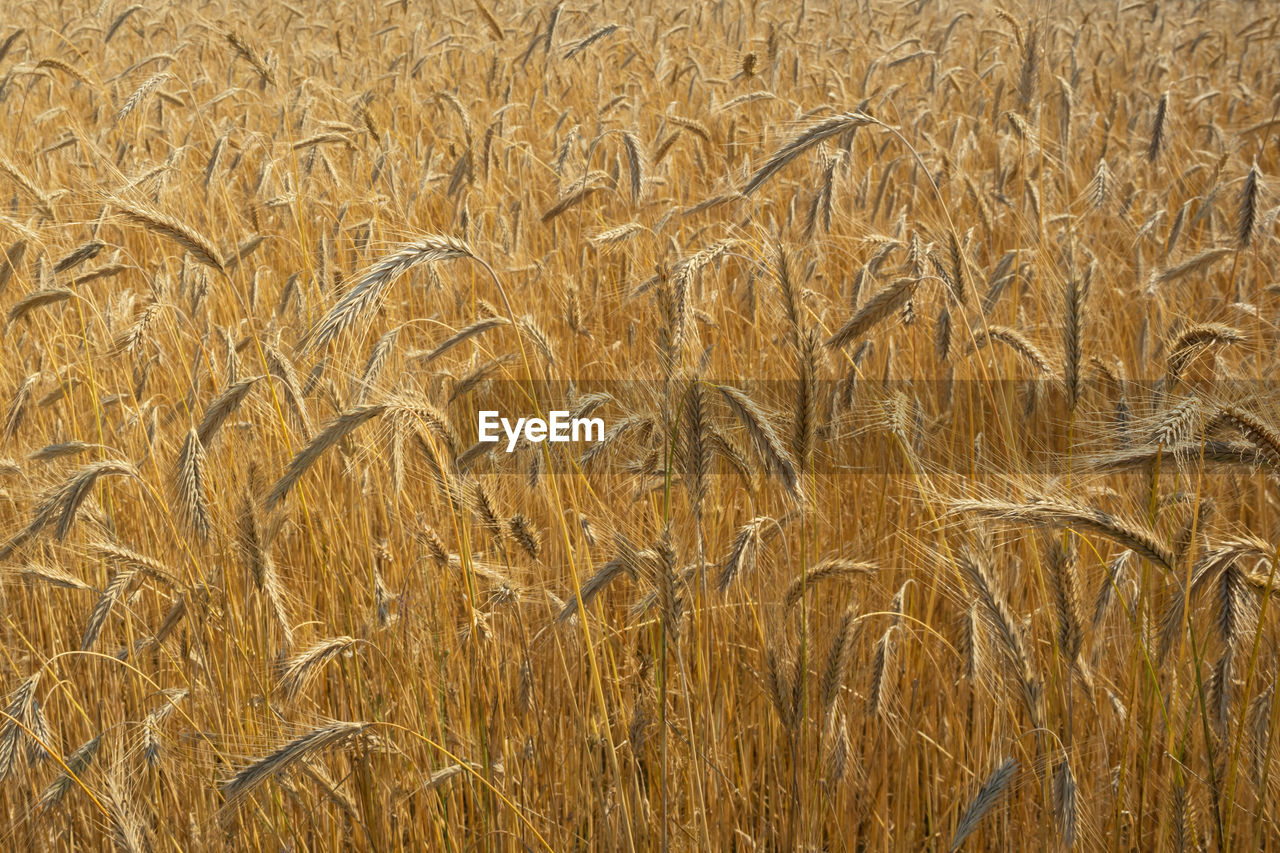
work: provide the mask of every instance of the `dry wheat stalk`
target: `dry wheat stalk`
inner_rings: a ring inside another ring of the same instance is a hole
[[[92,610],[80,644],[80,650],[89,650],[96,641],[113,609],[133,588],[139,579],[139,573],[133,569],[121,568],[113,576]]]
[[[1254,468],[1265,459],[1253,445],[1241,442],[1207,441],[1203,443],[1192,441],[1168,446],[1140,447],[1123,451],[1095,456],[1086,460],[1087,466],[1095,471],[1120,472],[1143,468],[1152,469],[1163,460],[1167,462],[1169,457],[1202,460],[1207,468]]]
[[[17,269],[22,265],[26,252],[28,244],[27,238],[19,238],[7,248],[0,260],[0,295],[4,292]]]
[[[606,563],[589,578],[581,584],[577,598],[568,602],[561,610],[557,618],[560,623],[566,621],[578,613],[579,606],[585,610],[589,604],[615,580],[624,573],[634,578],[639,576],[641,564],[652,559],[649,551],[638,552],[624,537],[618,537],[616,544],[617,555]]]
[[[1211,431],[1219,424],[1228,425],[1239,431],[1272,467],[1280,470],[1280,432],[1257,416],[1236,406],[1227,406],[1220,409],[1205,431]]]
[[[1018,771],[1019,763],[1015,758],[1009,758],[990,773],[969,803],[957,823],[949,848],[953,853],[960,848],[977,827],[983,818],[1004,795],[1005,790]]]
[[[611,35],[619,29],[618,24],[609,24],[599,28],[578,42],[565,53],[564,58],[570,59],[579,54],[593,44]]]
[[[1059,627],[1058,638],[1059,647],[1070,664],[1075,664],[1083,643],[1083,618],[1079,574],[1076,551],[1073,543],[1067,547],[1056,545],[1050,549],[1049,560],[1051,589],[1054,597],[1054,605]]]
[[[1198,323],[1187,327],[1168,344],[1169,353],[1167,361],[1169,375],[1176,378],[1181,377],[1196,356],[1212,347],[1225,346],[1243,342],[1245,338],[1243,334],[1234,328],[1218,323]]]
[[[731,549],[722,563],[721,577],[718,584],[721,592],[725,592],[737,577],[742,574],[748,574],[754,570],[758,553],[767,536],[778,530],[780,526],[779,522],[768,516],[758,516],[739,528],[734,538]]]
[[[177,514],[200,539],[207,539],[212,528],[209,501],[205,484],[207,460],[204,448],[196,430],[194,426],[189,432],[175,463],[171,489]]]
[[[285,391],[285,400],[301,425],[304,438],[310,441],[313,431],[311,421],[304,396],[304,390],[292,361],[273,345],[263,343],[262,351],[270,375],[279,379]]]
[[[338,301],[308,334],[303,344],[312,349],[322,347],[337,337],[380,303],[388,287],[400,276],[416,266],[445,260],[475,257],[468,244],[451,237],[427,234],[384,257],[360,276],[355,283]]]
[[[67,301],[76,297],[74,292],[66,288],[45,288],[32,292],[14,304],[9,311],[7,318],[9,324],[13,324],[34,310]]]
[[[42,673],[38,671],[23,681],[10,695],[8,704],[3,708],[3,719],[0,719],[0,781],[5,780],[12,771],[17,760],[19,747],[28,743],[31,736],[28,732],[35,724],[33,717],[37,706],[36,691]]]
[[[52,270],[54,275],[58,275],[73,269],[83,263],[95,257],[106,245],[100,241],[92,240],[78,247],[55,263]]]
[[[371,351],[352,397],[355,405],[364,405],[369,395],[372,391],[394,348],[401,329],[397,327],[386,333],[380,338]]]
[[[481,0],[473,0],[476,7],[489,30],[498,41],[503,41],[505,37],[502,27],[489,9],[484,4]]]
[[[540,221],[545,224],[550,222],[604,188],[605,174],[596,172],[592,172],[571,184],[549,208],[542,214]]]
[[[1216,3],[1213,14],[1179,18],[1174,4],[1123,4],[1118,17],[1070,6],[1053,19],[1015,9],[868,6],[870,39],[842,39],[830,3],[771,7],[756,30],[717,10],[473,1],[414,16],[402,0],[361,11],[222,3],[213,23],[133,0],[97,0],[75,17],[46,2],[20,6],[0,30],[0,99],[10,109],[0,164],[0,529],[8,691],[44,671],[15,728],[0,717],[1,805],[19,849],[88,831],[128,849],[298,836],[314,847],[427,847],[441,838],[483,837],[486,814],[511,805],[527,847],[581,847],[581,827],[603,828],[613,846],[814,849],[856,836],[863,845],[1057,846],[1117,836],[1130,848],[1208,849],[1266,834],[1277,697],[1264,678],[1278,667],[1273,487],[1280,474],[1272,324],[1280,213],[1263,173],[1276,162],[1270,59],[1276,13]],[[607,441],[546,452],[525,440],[511,456],[476,441],[475,410],[525,406],[606,419]],[[336,748],[353,730],[322,731],[353,702],[424,733],[403,741],[391,761]],[[1105,749],[1154,713],[1180,732],[1164,756]],[[495,279],[442,283],[447,257],[473,260]],[[389,256],[424,230],[456,236],[391,265]],[[174,220],[141,227],[94,191]],[[974,556],[946,553],[960,519],[976,525]],[[84,472],[104,460],[132,464],[134,484]],[[1146,662],[1113,651],[1155,647],[1159,708]],[[515,340],[538,378],[514,388]],[[518,284],[500,310],[486,301],[500,275]],[[570,794],[590,787],[617,795],[579,807]],[[282,476],[296,478],[269,512],[262,501]],[[231,797],[219,828],[216,765]],[[975,519],[945,511],[985,497]],[[901,133],[867,111],[902,116]],[[374,654],[344,666],[357,641]],[[1019,769],[986,775],[1013,754]]]
[[[367,732],[371,724],[358,722],[337,722],[317,727],[290,741],[275,751],[253,762],[222,784],[222,792],[224,799],[223,810],[225,814],[235,808],[251,793],[270,778],[292,768],[304,760],[342,744],[351,742]]]
[[[801,485],[792,458],[781,442],[767,416],[744,392],[730,386],[718,385],[717,388],[754,443],[758,451],[772,472],[778,476],[792,497],[801,498]]]
[[[160,728],[164,722],[177,708],[178,703],[187,698],[189,690],[185,688],[176,688],[160,692],[164,702],[148,713],[141,724],[143,737],[143,753],[145,762],[153,767],[160,759],[162,748]]]
[[[1085,195],[1094,211],[1105,210],[1110,201],[1115,183],[1115,178],[1105,158],[1100,158],[1094,175],[1085,191]]]
[[[1155,533],[1135,522],[1119,518],[1092,507],[1085,507],[1050,499],[1042,499],[1023,504],[992,500],[959,501],[952,505],[952,511],[998,520],[1040,526],[1077,528],[1098,533],[1172,572],[1176,561],[1170,550],[1160,542]]]
[[[862,338],[875,326],[886,319],[910,300],[920,282],[916,277],[904,277],[896,280],[876,293],[848,320],[824,342],[828,348],[837,349]]]
[[[506,318],[494,316],[480,319],[462,328],[442,342],[433,349],[427,352],[415,351],[408,354],[409,360],[428,364],[468,340],[497,327],[510,324]]]
[[[1198,396],[1192,394],[1167,409],[1156,422],[1150,438],[1151,443],[1164,447],[1176,446],[1191,440],[1197,432],[1197,428],[1201,420],[1202,405]]]
[[[1166,284],[1204,271],[1232,253],[1233,249],[1225,247],[1219,247],[1206,250],[1175,266],[1168,268],[1153,276],[1151,290],[1156,285]]]
[[[318,459],[326,451],[337,444],[362,424],[383,414],[389,408],[386,403],[353,408],[332,421],[304,448],[293,457],[282,476],[273,486],[264,499],[265,508],[271,510],[280,503],[292,487]]]
[[[159,561],[116,543],[106,542],[94,542],[89,547],[90,552],[95,556],[131,570],[139,572],[155,580],[171,586],[177,583],[178,577],[171,569]]]
[[[513,539],[517,542],[530,558],[536,560],[540,551],[540,545],[536,531],[527,517],[518,512],[507,520],[507,531]]]
[[[29,563],[14,571],[23,578],[61,588],[79,590],[89,590],[93,588],[77,577],[56,567]]]
[[[35,200],[43,215],[50,219],[54,218],[52,205],[53,197],[42,190],[35,184],[33,180],[7,158],[0,156],[0,171],[5,174]],[[13,250],[9,253],[11,258]],[[25,243],[22,244],[25,249]]]
[[[72,282],[72,289],[80,289],[85,285],[97,281],[114,277],[130,269],[130,266],[122,263],[112,263],[91,269],[75,278]]]
[[[783,597],[784,609],[789,610],[797,604],[805,591],[814,589],[827,580],[843,580],[877,573],[881,570],[875,565],[840,558],[828,558],[819,562],[803,575],[797,577],[789,584]]]
[[[199,232],[174,218],[115,197],[105,196],[105,202],[114,207],[129,221],[176,243],[201,263],[225,274],[225,268],[219,257],[219,252],[208,239]]]
[[[1041,684],[1030,656],[1021,623],[1016,620],[1005,593],[983,559],[979,556],[966,550],[959,555],[959,565],[967,579],[976,586],[988,617],[994,624],[1007,656],[1017,671],[1024,701],[1033,724],[1038,726],[1041,719]]]
[[[224,33],[227,42],[235,48],[238,54],[248,61],[263,82],[274,85],[274,75],[261,56],[235,31],[229,30]]]
[[[1005,344],[1042,375],[1047,375],[1053,372],[1052,366],[1044,352],[1016,329],[1000,326],[989,326],[974,331],[973,335],[975,351],[982,348],[990,342],[995,341]]]
[[[28,526],[12,536],[8,542],[0,548],[0,560],[6,559],[16,550],[48,527],[54,527],[54,535],[59,540],[64,540],[75,519],[77,512],[99,479],[106,476],[125,476],[140,480],[140,474],[134,466],[126,462],[108,460],[91,464],[79,470],[56,489],[46,495],[37,507]]]
[[[1166,131],[1170,93],[1167,89],[1160,97],[1152,123],[1150,138],[1147,153],[1147,159],[1154,163],[1163,147]]]
[[[163,84],[174,76],[166,71],[159,71],[147,78],[125,101],[115,116],[115,121],[117,125],[136,109],[147,97],[158,89]]]
[[[871,689],[867,700],[870,711],[874,716],[882,720],[888,720],[897,682],[894,677],[895,655],[897,647],[896,636],[899,630],[897,625],[890,625],[876,642],[871,665]]]
[[[1237,217],[1236,240],[1238,248],[1246,248],[1251,244],[1256,223],[1258,219],[1258,201],[1260,189],[1260,173],[1255,160],[1246,176],[1241,192]]]
[[[1054,771],[1053,780],[1053,806],[1055,823],[1061,840],[1066,848],[1072,848],[1078,833],[1079,822],[1078,789],[1068,758],[1064,756],[1058,763]]]
[[[72,776],[83,774],[93,760],[101,743],[102,735],[97,735],[82,744],[70,755],[65,760],[65,768],[43,791],[37,802],[37,811],[48,812],[59,804],[73,783]]]
[[[202,447],[208,447],[226,421],[236,412],[256,382],[265,377],[261,375],[243,379],[230,384],[206,408],[204,416],[196,429],[196,439]]]
[[[820,698],[819,705],[821,717],[827,721],[834,710],[839,693],[845,681],[850,661],[854,638],[855,610],[851,605],[845,609],[831,641],[822,671],[819,690]]]
[[[319,673],[324,664],[344,654],[358,642],[348,635],[319,641],[286,662],[282,668],[277,688],[286,703],[292,703]]]
[[[816,123],[795,136],[775,152],[763,166],[757,171],[743,188],[741,192],[742,196],[749,196],[758,189],[778,172],[806,151],[823,141],[856,128],[872,123],[872,119],[864,114],[856,112],[840,114]]]
[[[628,166],[633,203],[639,203],[642,194],[645,177],[644,154],[639,138],[633,133],[629,131],[623,131],[623,138],[624,147],[627,157]]]
[[[1063,378],[1066,390],[1068,411],[1074,413],[1078,404],[1081,391],[1081,373],[1085,342],[1084,327],[1087,316],[1087,298],[1092,270],[1082,278],[1070,277],[1065,288],[1063,336]]]
[[[18,387],[11,399],[5,415],[2,438],[6,442],[13,440],[27,413],[33,389],[41,374],[37,372],[28,376]]]

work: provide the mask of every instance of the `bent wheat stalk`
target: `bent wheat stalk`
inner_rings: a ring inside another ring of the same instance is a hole
[[[334,420],[291,460],[284,474],[274,485],[265,500],[265,508],[270,510],[276,507],[292,487],[325,451],[331,448],[362,424],[382,414],[388,407],[385,403],[355,408],[343,414]]]
[[[851,112],[837,115],[814,124],[790,140],[773,154],[767,162],[755,173],[740,193],[747,197],[758,189],[779,171],[806,151],[821,142],[846,131],[872,123],[872,118],[860,112]]]
[[[1002,796],[1018,769],[1020,763],[1014,758],[1009,758],[990,774],[968,805],[956,826],[949,849],[953,852],[958,850],[977,827],[982,819]]]
[[[356,283],[329,311],[304,339],[303,345],[307,350],[319,349],[334,340],[380,302],[389,286],[404,273],[417,266],[438,261],[462,258],[475,257],[471,249],[466,243],[451,237],[428,234],[383,258],[359,278]]]
[[[344,653],[359,641],[349,636],[342,636],[317,642],[287,662],[284,666],[277,686],[287,702],[292,702],[318,674],[323,665]]]
[[[1096,508],[1079,506],[1054,500],[1041,500],[1023,504],[991,500],[956,501],[952,506],[953,512],[1012,522],[1048,527],[1072,527],[1096,532],[1170,571],[1174,569],[1175,559],[1171,551],[1161,543],[1153,531],[1134,522],[1120,519]]]
[[[233,809],[254,790],[271,777],[288,769],[318,753],[348,741],[364,733],[371,724],[360,722],[337,722],[311,730],[246,767],[224,783],[222,787],[224,797],[223,814]]]
[[[179,221],[157,211],[149,210],[118,198],[107,197],[106,202],[117,209],[123,217],[131,222],[168,239],[176,243],[188,252],[199,262],[225,275],[226,270],[219,256],[219,252],[210,241],[194,229]]]
[[[91,464],[77,472],[60,487],[45,497],[37,508],[28,526],[16,534],[4,545],[0,547],[0,560],[6,559],[47,527],[54,526],[56,538],[61,541],[66,537],[78,511],[99,478],[112,475],[122,475],[137,479],[141,476],[133,465],[123,461],[110,460]]]

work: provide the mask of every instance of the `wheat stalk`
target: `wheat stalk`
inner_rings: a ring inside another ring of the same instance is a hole
[[[323,319],[308,333],[303,345],[311,349],[322,347],[335,339],[380,303],[387,289],[396,279],[416,266],[452,259],[476,257],[466,243],[447,236],[427,234],[384,257],[357,278],[356,282],[325,315]]]
[[[132,465],[123,461],[108,460],[91,464],[81,469],[68,479],[58,488],[47,494],[37,507],[28,526],[14,535],[0,550],[0,560],[6,559],[18,548],[50,526],[54,527],[55,537],[59,540],[65,539],[80,507],[100,478],[107,476],[123,476],[140,479],[139,471]]]
[[[801,485],[792,458],[781,442],[767,416],[744,392],[730,386],[716,386],[734,414],[739,420],[753,441],[758,451],[792,496],[798,499],[801,495]]]
[[[430,363],[464,342],[495,328],[510,324],[507,319],[495,316],[480,319],[462,328],[431,350],[426,352],[415,351],[408,354],[408,358],[412,361],[420,362],[425,365]]]
[[[91,613],[80,643],[80,649],[84,651],[90,649],[96,641],[113,609],[131,590],[138,579],[139,573],[132,569],[121,568],[115,573],[95,605]]]
[[[777,150],[751,178],[741,191],[742,196],[749,196],[786,166],[806,151],[823,141],[853,129],[872,123],[872,119],[863,113],[854,112],[840,114],[814,124],[798,134]]]
[[[106,203],[116,208],[125,219],[147,230],[173,241],[194,257],[199,262],[223,274],[226,272],[218,251],[207,238],[194,229],[176,219],[154,210],[150,210],[121,199],[108,196],[104,198]]]
[[[1019,763],[1015,758],[1009,758],[990,773],[968,804],[956,825],[949,848],[952,853],[960,848],[995,804],[1003,797],[1005,790],[1018,771]]]
[[[251,763],[222,784],[222,792],[224,799],[223,812],[226,813],[238,806],[247,796],[269,779],[288,770],[315,755],[356,739],[367,732],[371,724],[359,722],[336,722],[310,730],[285,744],[273,752]]]
[[[256,382],[265,377],[260,375],[236,381],[224,389],[205,410],[205,414],[196,429],[196,439],[201,447],[208,447],[225,423],[238,409]]]
[[[1170,94],[1167,89],[1160,97],[1152,123],[1150,138],[1147,151],[1147,158],[1151,163],[1155,162],[1163,146],[1165,137]]]
[[[118,124],[140,106],[142,102],[168,80],[172,78],[172,74],[166,71],[160,71],[150,76],[125,100],[115,117],[115,123]]]
[[[73,777],[84,773],[93,760],[101,743],[102,735],[97,735],[80,745],[64,762],[65,768],[42,792],[37,802],[36,810],[47,813],[60,803],[73,783]]]
[[[293,457],[284,473],[267,494],[264,501],[266,509],[271,510],[280,503],[292,487],[323,454],[364,423],[381,415],[388,410],[387,404],[377,404],[353,408],[332,421],[304,448]]]
[[[887,318],[895,311],[903,306],[913,295],[920,282],[916,277],[904,277],[896,280],[876,293],[825,342],[828,348],[837,349],[863,337],[875,326]]]
[[[1023,504],[992,500],[971,500],[955,502],[952,506],[952,512],[1037,526],[1077,528],[1084,531],[1096,532],[1170,571],[1174,569],[1175,559],[1170,550],[1161,543],[1154,532],[1134,522],[1116,517],[1095,508],[1079,506],[1061,501],[1043,499]]]
[[[1238,247],[1242,249],[1247,247],[1251,244],[1258,216],[1258,204],[1260,184],[1260,173],[1255,160],[1246,176],[1241,192],[1238,209],[1236,233]]]
[[[345,653],[358,641],[348,635],[319,641],[286,662],[283,667],[277,685],[277,689],[288,704],[295,701],[298,696],[315,678],[325,663],[334,659]]]
[[[172,492],[177,513],[198,537],[207,539],[212,528],[209,501],[205,484],[207,460],[204,448],[196,429],[191,428],[176,461],[172,481]]]

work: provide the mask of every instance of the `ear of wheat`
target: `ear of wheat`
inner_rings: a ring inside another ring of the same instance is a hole
[[[223,812],[227,813],[235,808],[257,788],[272,777],[296,766],[310,757],[357,738],[368,730],[370,724],[358,722],[336,722],[328,725],[317,727],[290,741],[275,751],[250,764],[226,781],[221,788],[224,798]]]
[[[265,497],[265,508],[272,509],[282,501],[292,487],[313,464],[328,450],[364,423],[383,414],[387,409],[386,403],[354,408],[332,421],[304,448],[291,460],[285,472]]]
[[[179,515],[197,536],[203,539],[208,537],[212,526],[209,501],[205,484],[207,459],[203,445],[195,428],[191,428],[175,463],[172,488],[175,506]]]
[[[108,476],[124,476],[137,479],[141,477],[135,466],[121,461],[109,460],[91,464],[81,469],[64,482],[62,486],[47,494],[37,507],[28,526],[12,536],[4,546],[0,546],[0,560],[6,559],[15,551],[51,525],[58,540],[65,539],[81,506],[99,479]]]
[[[983,818],[1002,797],[1009,784],[1017,773],[1019,762],[1011,757],[990,773],[969,803],[959,820],[954,831],[949,848],[952,852],[959,850],[965,841],[976,829]]]
[[[794,462],[778,437],[771,422],[762,410],[743,392],[730,386],[722,385],[717,387],[730,409],[738,418],[755,444],[756,448],[793,497],[801,497],[801,485]]]
[[[317,642],[285,663],[277,688],[282,694],[287,702],[292,702],[318,674],[325,663],[341,655],[351,648],[357,642],[353,637],[344,636]]]
[[[1173,571],[1175,560],[1169,549],[1162,543],[1154,532],[1134,522],[1118,518],[1095,508],[1078,506],[1064,502],[1045,499],[1023,504],[991,500],[955,502],[952,508],[954,512],[1039,526],[1061,527],[1073,527],[1097,533],[1120,544],[1169,571]]]
[[[117,209],[124,218],[132,223],[172,241],[191,254],[196,260],[220,273],[225,273],[225,268],[219,257],[219,252],[208,239],[194,229],[176,219],[156,211],[147,209],[124,200],[107,196],[106,202]]]
[[[741,193],[744,197],[751,195],[787,165],[808,150],[825,140],[858,127],[872,123],[871,117],[859,112],[840,114],[812,125],[791,139],[774,153],[769,159],[752,177],[743,188]]]
[[[474,257],[472,250],[462,241],[439,235],[426,235],[383,258],[358,278],[356,282],[326,314],[322,320],[312,329],[304,343],[308,348],[320,348],[335,339],[380,302],[389,286],[399,277],[416,266],[445,260]]]

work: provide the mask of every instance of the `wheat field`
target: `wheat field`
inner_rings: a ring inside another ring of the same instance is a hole
[[[722,2],[691,4],[502,0],[145,4],[19,0],[0,28],[0,420],[0,828],[17,850],[1280,850],[1277,569],[1280,396],[1276,390],[1280,203],[1267,178],[1280,172],[1280,10],[1265,3]],[[516,419],[563,411],[604,424],[596,442],[478,441],[482,410]]]

